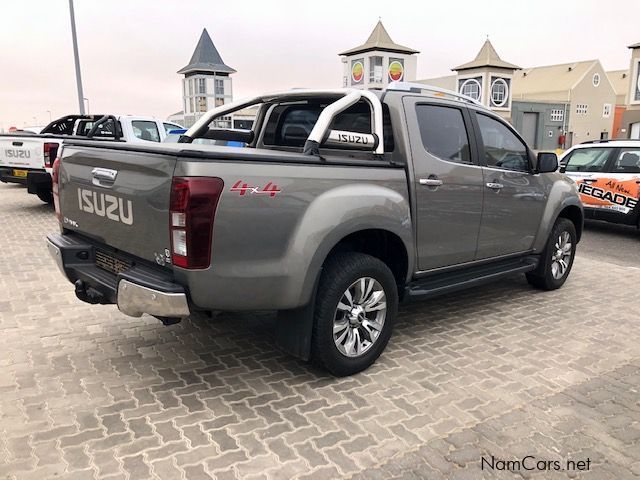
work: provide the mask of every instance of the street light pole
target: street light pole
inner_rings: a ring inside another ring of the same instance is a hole
[[[90,104],[89,99],[85,97],[85,98],[82,99],[85,100],[86,100],[87,105],[87,109],[86,112],[89,116],[90,112]]]
[[[83,115],[85,114],[83,99],[84,97],[83,92],[79,58],[77,39],[75,21],[74,9],[73,4],[73,0],[69,0],[69,5],[71,24],[72,37],[74,54],[75,66],[77,89],[79,105],[80,114]]]

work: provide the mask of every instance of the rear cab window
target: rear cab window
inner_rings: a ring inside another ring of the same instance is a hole
[[[142,140],[156,142],[160,142],[160,136],[156,122],[149,121],[145,121],[135,120],[132,123],[133,132],[135,137]]]
[[[427,152],[441,159],[452,162],[466,164],[473,164],[471,155],[469,139],[462,112],[460,108],[427,104],[417,104],[416,109],[417,119],[423,146]]]
[[[267,147],[289,147],[300,152],[306,140],[313,129],[322,111],[329,102],[323,103],[313,103],[301,102],[293,104],[283,104],[273,107],[264,129],[263,144]],[[369,105],[364,102],[358,102],[335,117],[328,130],[338,130],[366,134],[371,134],[371,111]],[[383,116],[384,146],[385,152],[393,152],[394,144],[388,107],[383,103]]]

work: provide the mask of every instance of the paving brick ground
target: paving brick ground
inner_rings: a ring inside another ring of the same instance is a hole
[[[383,357],[368,372],[338,380],[278,352],[271,337],[273,318],[270,314],[199,316],[166,328],[150,316],[134,319],[121,315],[116,308],[84,305],[76,300],[71,287],[56,270],[43,245],[43,236],[57,228],[51,209],[19,187],[0,184],[0,243],[3,253],[0,265],[0,479],[99,479],[368,478],[632,478],[640,476],[640,268],[609,262],[592,250],[578,256],[570,281],[558,292],[542,293],[531,289],[518,277],[466,292],[402,308],[395,333]],[[481,470],[483,458],[506,462],[528,457],[561,462],[590,460],[589,471]]]

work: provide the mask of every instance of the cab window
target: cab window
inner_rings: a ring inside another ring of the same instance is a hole
[[[613,148],[581,148],[573,151],[565,161],[565,172],[604,172],[606,168],[607,162],[612,152]]]
[[[423,146],[427,152],[441,159],[458,163],[472,164],[468,135],[461,110],[457,108],[432,105],[419,105],[415,107]]]
[[[621,148],[613,165],[612,172],[617,173],[633,173],[635,174],[640,173],[640,149],[626,148]]]
[[[164,127],[166,133],[168,134],[173,130],[183,129],[182,128],[182,127],[172,124],[167,123],[163,123],[163,127]]]
[[[506,126],[497,120],[482,114],[477,114],[477,118],[484,148],[484,158],[486,166],[510,170],[521,171],[529,171],[529,159],[526,145]]]
[[[134,136],[142,140],[156,142],[160,142],[160,137],[157,126],[155,122],[147,121],[132,121],[132,125]]]

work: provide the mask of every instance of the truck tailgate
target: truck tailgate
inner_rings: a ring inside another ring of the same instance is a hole
[[[43,149],[44,140],[40,138],[31,138],[28,136],[16,136],[12,138],[9,136],[4,136],[0,138],[0,166],[4,167],[25,168],[44,168]]]
[[[176,156],[151,153],[121,151],[105,148],[77,148],[73,146],[65,146],[59,174],[59,196],[61,219],[64,228],[83,234],[126,253],[163,265],[170,259],[169,207],[172,177],[177,161]]]

